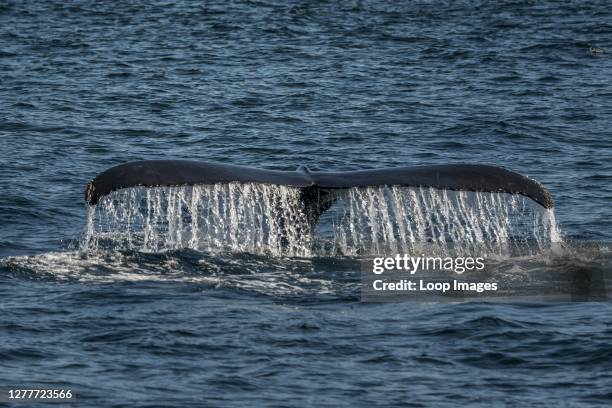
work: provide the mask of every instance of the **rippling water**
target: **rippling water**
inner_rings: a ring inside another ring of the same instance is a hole
[[[471,162],[504,166],[539,180],[552,190],[563,248],[523,257],[490,261],[497,276],[516,285],[545,285],[552,277],[567,274],[591,281],[612,271],[612,256],[605,242],[612,239],[612,133],[608,124],[612,115],[612,17],[608,1],[394,2],[167,2],[7,1],[0,3],[0,235],[0,386],[62,383],[75,387],[82,406],[302,406],[609,405],[612,362],[612,306],[603,295],[585,297],[589,302],[555,302],[513,297],[504,302],[477,298],[452,303],[434,301],[375,304],[359,303],[360,258],[343,255],[295,257],[225,251],[211,252],[189,245],[156,252],[112,246],[82,250],[88,214],[82,198],[85,183],[105,168],[131,160],[169,158],[194,159],[290,170],[303,163],[316,170],[345,170],[405,165]]]

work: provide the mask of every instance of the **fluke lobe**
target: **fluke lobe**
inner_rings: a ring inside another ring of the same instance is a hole
[[[314,220],[333,203],[334,191],[353,187],[388,186],[430,187],[439,189],[519,194],[530,198],[545,208],[553,208],[553,201],[550,192],[539,182],[512,171],[500,167],[485,165],[455,164],[422,166],[339,172],[329,172],[311,171],[305,166],[301,166],[295,171],[283,171],[259,169],[243,166],[180,160],[149,160],[131,162],[113,167],[101,173],[88,183],[85,193],[85,201],[90,205],[95,205],[103,197],[114,191],[125,188],[140,186],[150,187],[161,186],[201,185],[236,182],[241,183],[259,183],[289,186],[301,189],[304,203]]]

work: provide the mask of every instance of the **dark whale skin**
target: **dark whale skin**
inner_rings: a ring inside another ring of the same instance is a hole
[[[113,167],[101,173],[88,183],[85,193],[85,201],[90,205],[95,205],[104,196],[119,189],[140,186],[152,187],[159,186],[201,185],[233,182],[244,183],[259,183],[281,185],[302,188],[312,191],[318,189],[324,191],[357,187],[380,186],[386,185],[391,186],[429,187],[441,189],[519,194],[528,197],[547,209],[553,208],[553,200],[549,191],[540,183],[523,175],[500,167],[488,165],[454,164],[419,166],[338,172],[327,172],[311,171],[302,166],[296,171],[265,170],[245,166],[182,160],[147,160],[130,162]]]

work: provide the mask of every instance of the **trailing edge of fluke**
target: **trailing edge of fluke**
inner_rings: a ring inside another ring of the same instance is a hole
[[[113,167],[101,173],[88,183],[85,193],[85,201],[90,205],[95,205],[103,197],[114,191],[125,188],[140,186],[150,187],[161,186],[203,185],[231,182],[274,184],[302,188],[306,200],[315,193],[317,198],[336,190],[354,187],[387,186],[431,187],[439,189],[519,194],[530,198],[545,208],[553,208],[553,200],[549,191],[540,183],[522,175],[500,167],[485,165],[455,164],[422,166],[339,172],[328,172],[310,171],[307,167],[301,166],[295,171],[283,171],[259,169],[243,166],[180,160],[149,160],[131,162]],[[319,213],[325,210],[325,205],[320,204]]]

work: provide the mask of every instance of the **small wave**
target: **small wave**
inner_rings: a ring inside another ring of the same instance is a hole
[[[372,259],[368,257],[352,257],[316,258],[276,257],[229,253],[209,253],[190,250],[172,251],[161,254],[99,250],[86,252],[80,251],[53,252],[36,255],[0,258],[0,279],[37,280],[63,282],[103,284],[118,282],[159,282],[197,285],[200,289],[230,290],[304,302],[332,299],[355,300],[359,299],[362,266]],[[499,283],[500,288],[497,294],[475,294],[460,297],[450,294],[446,300],[507,299],[525,298],[537,301],[552,299],[581,300],[608,300],[608,287],[612,287],[612,251],[609,245],[597,244],[564,245],[562,247],[535,255],[512,258],[488,259],[484,273],[472,273],[466,278]],[[510,330],[521,322],[494,321],[485,317],[463,323],[465,329],[487,325],[501,325]],[[442,271],[420,271],[418,276],[441,281],[459,279],[458,274]],[[414,300],[428,300],[415,296]]]
[[[69,251],[67,252],[54,252],[36,255],[0,258],[0,276],[14,279],[83,282],[98,284],[118,282],[159,282],[196,284],[206,288],[237,290],[253,293],[279,297],[338,296],[349,290],[353,292],[351,296],[355,297],[356,283],[348,284],[345,279],[336,279],[336,274],[332,273],[328,275],[320,270],[321,266],[333,261],[314,261],[302,259],[283,259],[246,255],[224,254],[209,254],[192,251],[178,251],[162,254],[153,254],[133,252],[99,251],[91,252]],[[354,262],[350,262],[356,272],[360,269]],[[358,276],[353,275],[355,282]]]

